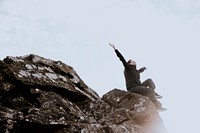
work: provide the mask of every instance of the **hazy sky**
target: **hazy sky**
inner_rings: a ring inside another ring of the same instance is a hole
[[[123,74],[123,66],[116,56],[113,50],[108,44],[110,42],[115,43],[117,48],[120,50],[127,60],[131,58],[137,61],[138,67],[146,66],[147,70],[141,75],[142,81],[150,77],[153,79],[157,87],[157,92],[164,97],[161,101],[164,107],[168,108],[168,112],[162,112],[161,116],[169,132],[170,133],[194,133],[199,131],[200,108],[198,102],[200,102],[198,81],[200,72],[200,63],[197,57],[200,57],[199,47],[200,39],[200,0],[104,0],[10,0],[0,0],[0,59],[4,59],[7,55],[18,56],[32,53],[56,60],[60,60],[65,63],[72,66],[87,85],[93,89],[101,96],[114,88],[125,89],[125,84]]]

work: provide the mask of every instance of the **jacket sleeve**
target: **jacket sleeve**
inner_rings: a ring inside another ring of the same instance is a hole
[[[143,67],[138,70],[140,74],[141,73],[145,71],[143,70],[146,70],[146,67]]]
[[[115,48],[115,52],[118,57],[123,64],[123,65],[126,69],[127,67],[128,66],[126,61],[122,54],[116,49]]]

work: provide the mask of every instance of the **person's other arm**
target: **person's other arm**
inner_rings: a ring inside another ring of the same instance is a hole
[[[143,70],[146,70],[146,67],[143,67],[138,70],[140,74],[141,73],[145,71]]]

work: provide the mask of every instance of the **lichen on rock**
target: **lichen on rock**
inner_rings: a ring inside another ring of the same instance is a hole
[[[155,108],[153,103],[147,98],[138,94],[131,93],[118,89],[114,89],[107,93],[101,98],[94,90],[87,86],[72,67],[60,61],[56,61],[32,54],[24,56],[16,57],[7,56],[3,61],[0,61],[0,131],[4,133],[19,133],[24,132],[35,133],[39,132],[58,133],[105,133],[165,133],[167,132],[161,118]]]

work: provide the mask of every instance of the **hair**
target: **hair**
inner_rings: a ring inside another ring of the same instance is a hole
[[[131,59],[130,60],[129,59],[127,63],[133,65],[135,64],[136,67],[136,62]],[[134,64],[131,63],[135,62],[134,63]]]

